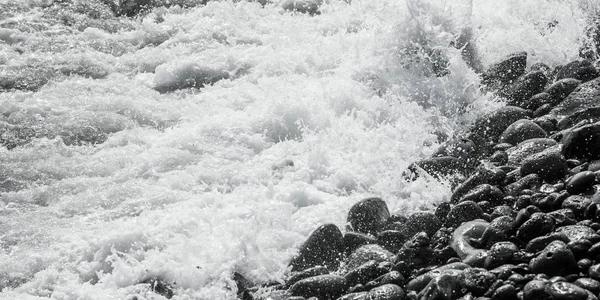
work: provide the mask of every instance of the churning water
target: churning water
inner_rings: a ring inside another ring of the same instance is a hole
[[[0,286],[2,299],[139,299],[163,299],[140,283],[154,277],[173,284],[176,299],[235,299],[236,289],[231,275],[236,271],[257,283],[280,280],[297,247],[316,226],[331,222],[343,228],[348,208],[359,199],[375,195],[386,200],[393,214],[431,208],[449,197],[450,184],[425,177],[409,183],[401,175],[410,162],[433,153],[441,138],[450,136],[482,112],[503,104],[479,89],[479,78],[453,45],[462,32],[470,32],[477,60],[485,67],[512,52],[527,50],[530,64],[542,62],[552,66],[577,58],[589,19],[599,8],[595,0],[478,0],[472,1],[326,0],[315,15],[285,11],[289,1],[269,3],[218,1],[191,7],[155,8],[134,18],[114,17],[101,0],[0,0],[0,159]],[[435,64],[441,61],[447,68],[445,76],[436,76]],[[201,88],[189,87],[200,80],[215,82]]]

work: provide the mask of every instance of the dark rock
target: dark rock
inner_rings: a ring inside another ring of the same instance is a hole
[[[491,300],[516,300],[518,291],[513,285],[507,284],[502,286],[495,290],[491,298]]]
[[[600,121],[600,107],[593,107],[580,110],[567,116],[558,122],[557,129],[562,130],[572,127],[584,121],[588,122],[593,123]]]
[[[562,151],[566,158],[571,158],[591,160],[600,158],[600,151],[596,150],[600,148],[600,123],[595,123],[593,124],[585,125],[575,129],[571,130],[564,134],[561,141],[563,143],[563,147]],[[599,96],[600,98],[600,91]]]
[[[379,263],[384,262],[391,262],[395,256],[390,252],[378,245],[365,245],[360,247],[351,254],[345,261],[345,267],[348,271],[356,268],[361,265],[371,260],[375,260]]]
[[[322,3],[322,1],[317,1],[295,0],[289,0],[282,3],[282,8],[287,11],[298,12],[298,13],[307,14],[312,16],[320,14],[320,6]]]
[[[468,268],[463,271],[459,276],[459,280],[461,287],[465,289],[469,292],[476,296],[482,296],[492,285],[496,280],[496,278],[493,274],[486,270],[481,268]]]
[[[530,174],[521,178],[515,182],[505,186],[505,194],[512,196],[518,195],[522,191],[526,189],[534,189],[541,185],[541,177],[537,174]],[[532,168],[528,170],[535,169]]]
[[[528,242],[525,249],[527,252],[534,253],[542,250],[552,242],[555,241],[561,241],[568,244],[569,240],[568,237],[562,233],[553,233],[551,234],[542,236],[535,238]]]
[[[383,228],[390,217],[388,206],[381,198],[367,198],[358,202],[352,206],[348,214],[347,221],[351,226],[353,230],[358,232],[375,234]]]
[[[507,104],[517,106],[523,107],[525,102],[534,95],[543,91],[548,79],[542,71],[532,71],[517,79],[514,83],[513,83],[499,91],[499,94],[508,99]]]
[[[552,276],[560,275],[561,276],[567,275],[577,271],[577,263],[573,254],[566,244],[561,241],[553,241],[538,255],[531,260],[530,265],[531,270],[536,273],[543,273]]]
[[[381,286],[374,288],[368,292],[366,300],[405,300],[406,295],[403,289],[397,285],[393,284],[386,284]]]
[[[591,189],[596,179],[595,173],[590,171],[584,171],[576,174],[570,179],[566,182],[566,190],[572,195],[576,195],[587,191]]]
[[[384,274],[385,270],[378,268],[379,264],[376,260],[371,260],[353,269],[344,276],[349,287],[350,286],[354,286],[358,284],[365,284],[370,281]]]
[[[520,226],[517,232],[517,237],[524,242],[528,242],[534,238],[547,234],[553,231],[555,226],[554,219],[550,216],[544,213],[534,213],[524,224]]]
[[[488,247],[498,242],[506,241],[510,237],[514,231],[515,226],[515,222],[512,217],[508,216],[502,216],[494,219],[489,225],[484,232],[481,238],[481,243],[487,247]]]
[[[421,232],[416,234],[404,244],[398,253],[395,261],[404,261],[408,263],[409,267],[414,269],[424,267],[432,261],[433,257],[433,251],[430,246],[430,240],[425,232]]]
[[[499,142],[504,143],[509,143],[515,145],[529,139],[538,138],[545,138],[547,134],[541,127],[531,120],[526,119],[522,119],[515,122],[508,126],[506,130],[502,133],[499,139]]]
[[[549,104],[544,104],[541,106],[533,112],[532,116],[535,118],[542,117],[548,115],[551,111],[553,107]],[[546,130],[545,128],[540,125],[540,126]]]
[[[329,274],[329,270],[325,267],[321,266],[317,266],[305,270],[300,272],[294,273],[286,282],[286,286],[288,287],[301,280],[304,279],[315,276]]]
[[[484,80],[482,81],[486,84],[497,81],[501,83],[509,83],[514,80],[521,76],[525,71],[527,59],[527,52],[518,52],[510,55],[498,63],[491,65],[487,71],[483,75]]]
[[[155,293],[165,297],[165,298],[170,299],[174,296],[173,286],[170,284],[161,279],[156,277],[152,277],[141,282],[142,283],[149,284],[152,291]]]
[[[593,244],[588,240],[582,239],[580,240],[570,241],[567,245],[571,250],[576,257],[577,258],[579,258],[587,254],[587,252]]]
[[[546,138],[539,138],[537,139],[531,139],[520,143],[512,148],[507,150],[508,156],[508,164],[517,166],[521,164],[522,160],[529,156],[543,151],[558,144],[555,140]]]
[[[405,279],[403,275],[401,275],[401,273],[397,271],[391,271],[371,281],[364,285],[368,289],[369,289],[387,284],[393,284],[401,286],[404,284]]]
[[[593,262],[591,259],[587,258],[582,258],[584,259],[580,259],[577,263],[578,266],[580,271],[583,273],[587,272],[588,269],[592,266]]]
[[[439,178],[450,175],[455,174],[458,170],[462,170],[464,167],[462,162],[458,158],[454,157],[446,156],[441,157],[433,157],[422,160],[412,164],[409,166],[408,170],[413,173],[416,173],[418,167],[431,175]]]
[[[387,250],[393,253],[397,252],[401,248],[403,244],[406,239],[406,235],[399,231],[395,230],[386,230],[381,232],[377,236],[377,243],[383,247]]]
[[[470,135],[470,139],[477,145],[484,145],[490,141],[495,142],[502,133],[511,124],[521,119],[527,118],[531,116],[532,112],[519,107],[511,106],[504,106],[492,112],[483,115],[476,120]]]
[[[338,300],[365,300],[367,296],[368,292],[362,291],[364,292],[355,292],[348,294],[345,295],[337,299]]]
[[[349,254],[361,246],[369,244],[377,244],[377,239],[371,235],[355,232],[348,232],[344,234],[345,253]]]
[[[557,227],[561,227],[569,225],[574,225],[576,222],[576,217],[572,210],[567,208],[563,209],[560,209],[547,213],[554,218]],[[565,198],[568,197],[568,193],[567,195],[566,193]],[[561,204],[562,206],[562,201]]]
[[[546,89],[546,93],[550,94],[555,101],[550,105],[556,105],[560,103],[564,99],[570,95],[573,91],[577,89],[577,87],[581,85],[581,81],[576,79],[570,78],[558,80]]]
[[[579,278],[573,282],[573,284],[582,288],[590,291],[595,294],[598,294],[600,291],[600,282],[596,280],[591,278],[583,277],[584,278]]]
[[[547,116],[545,113],[541,116],[535,116],[534,114],[535,119],[533,121],[539,126],[546,132],[551,132],[556,131],[558,122],[555,117],[548,115]]]
[[[593,107],[598,107],[599,105],[598,97],[600,97],[600,77],[595,79],[582,84],[581,84],[574,90],[560,103],[550,112],[554,115],[564,116],[569,115],[581,110]],[[566,80],[573,80],[571,79],[563,79]]]
[[[455,205],[448,214],[447,218],[444,224],[445,227],[456,227],[465,222],[477,219],[482,218],[483,212],[479,206],[475,202],[471,201],[465,201]]]
[[[510,262],[513,258],[514,254],[519,251],[518,247],[514,243],[506,241],[507,242],[500,242],[496,243],[492,246],[488,252],[488,255],[485,260],[485,269],[491,269]]]
[[[468,192],[460,198],[459,202],[470,201],[476,202],[487,201],[491,203],[497,204],[502,201],[504,195],[500,189],[492,185],[488,184],[482,184],[475,187]]]
[[[491,215],[492,220],[502,216],[507,216],[512,217],[517,215],[515,213],[514,215],[512,208],[506,205],[498,205],[500,206],[496,206],[492,212]]]
[[[435,152],[431,157],[454,157],[459,160],[461,165],[459,165],[460,168],[464,168],[463,164],[468,165],[476,154],[475,144],[470,139],[464,138],[454,138],[442,144]]]
[[[534,174],[538,174],[541,179],[549,181],[561,178],[567,173],[567,166],[565,158],[561,153],[559,148],[553,147],[531,155],[523,159],[520,171],[522,175]]]
[[[489,157],[489,161],[498,165],[505,165],[508,161],[508,155],[506,152],[502,151],[496,151]]]
[[[447,216],[451,209],[451,205],[449,203],[445,202],[444,203],[440,203],[436,208],[434,213],[437,218],[441,221],[445,221],[447,217]]]
[[[434,214],[429,212],[415,212],[408,217],[406,224],[408,231],[405,235],[409,238],[415,234],[419,232],[424,231],[428,236],[432,236],[440,228],[442,224],[438,217]]]
[[[590,227],[578,225],[570,225],[561,227],[556,230],[557,233],[562,233],[566,235],[570,242],[584,239],[589,241],[593,243],[600,241],[600,236],[592,229]]]
[[[344,240],[341,232],[337,226],[333,224],[325,224],[316,229],[302,245],[299,250],[299,255],[297,256],[291,261],[292,271],[300,271],[320,265],[325,266],[330,269],[336,269],[339,265],[341,257],[344,251]]]
[[[600,280],[600,264],[597,264],[593,265],[589,268],[588,273],[590,277],[596,280]]]
[[[458,279],[459,275],[463,271],[451,270],[447,270],[438,275],[431,279],[425,287],[421,289],[418,295],[418,299],[427,300],[451,300],[455,299],[459,297],[463,294],[461,291],[461,287]]]
[[[556,101],[551,95],[545,92],[543,92],[534,95],[528,99],[525,103],[523,103],[522,107],[526,109],[535,110],[541,107],[542,105],[547,104],[551,104]]]
[[[306,298],[315,297],[319,299],[335,299],[343,295],[348,288],[345,278],[337,275],[320,275],[301,280],[292,285],[289,290],[293,296],[301,296]]]
[[[554,282],[549,287],[549,293],[553,296],[555,300],[587,300],[588,296],[587,292],[582,288],[570,283],[566,282]]]
[[[548,290],[549,282],[538,280],[532,280],[524,286],[523,291],[523,300],[555,300]]]
[[[592,200],[585,197],[577,195],[573,195],[564,200],[561,207],[570,209],[575,215],[575,216],[579,217],[583,216],[584,213],[588,206],[592,204]]]
[[[577,60],[569,63],[561,68],[558,72],[556,76],[557,80],[565,78],[574,78],[580,80],[584,82],[594,79],[599,76],[598,72],[591,62],[584,60]]]

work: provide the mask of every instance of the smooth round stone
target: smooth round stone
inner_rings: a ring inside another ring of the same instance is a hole
[[[584,278],[579,278],[573,282],[573,284],[590,291],[595,294],[598,294],[600,291],[600,282],[594,279],[586,277],[582,277]]]
[[[462,288],[458,278],[463,271],[451,270],[446,270],[439,275],[433,278],[428,282],[426,286],[421,289],[418,295],[418,299],[437,299],[441,296],[446,298],[444,299],[454,299],[458,298],[462,294],[460,290]]]
[[[513,285],[508,284],[500,287],[496,289],[492,295],[491,300],[513,300],[517,299],[517,295],[518,291]]]
[[[468,192],[460,198],[459,202],[469,201],[478,202],[484,201],[488,201],[495,204],[501,202],[504,196],[502,192],[499,188],[489,184],[482,184],[475,187]]]
[[[429,236],[433,236],[437,230],[439,230],[442,224],[438,217],[434,214],[429,212],[415,212],[407,218],[406,224],[408,231],[406,234],[406,238],[411,238],[415,234],[419,232],[424,231]]]
[[[600,264],[595,264],[597,265],[593,265],[589,268],[588,273],[590,277],[596,280],[600,280]]]
[[[365,288],[369,289],[387,284],[403,285],[403,284],[405,280],[404,276],[397,271],[392,271],[382,275],[375,279],[365,284]]]
[[[561,206],[562,208],[566,208],[570,209],[578,216],[582,216],[589,205],[593,204],[592,203],[591,199],[582,196],[576,195],[572,195],[574,196],[570,196],[564,200]]]
[[[524,176],[530,174],[538,174],[541,179],[549,181],[561,178],[566,174],[567,174],[568,168],[565,157],[563,156],[558,148],[552,147],[524,158],[521,163],[520,173]]]
[[[494,268],[501,265],[505,264],[509,262],[513,259],[514,254],[519,251],[518,247],[512,242],[504,241],[506,242],[500,242],[496,243],[492,246],[488,252],[488,255],[485,260],[485,268],[488,269]]]
[[[471,201],[465,201],[455,205],[449,212],[445,223],[445,227],[456,227],[465,222],[473,220],[482,218],[483,214],[482,210],[475,202]]]
[[[570,78],[566,78],[564,79],[558,80],[547,88],[546,91],[549,94],[554,98],[560,101],[566,97],[578,87],[581,83],[581,81],[576,79]]]
[[[553,296],[555,300],[586,300],[588,297],[588,293],[582,288],[576,285],[566,282],[556,282],[551,284],[549,288],[549,293]]]
[[[489,161],[498,165],[505,165],[508,161],[508,155],[506,152],[502,151],[496,151],[496,152],[492,154],[489,158]]]
[[[584,82],[591,80],[599,76],[598,72],[591,62],[584,60],[575,60],[565,65],[557,72],[556,76],[557,80],[568,78],[572,78],[580,80]]]
[[[567,182],[566,186],[566,190],[572,195],[576,195],[584,192],[590,189],[593,185],[596,178],[595,173],[590,171],[584,171],[576,174],[569,180]]]
[[[513,216],[513,211],[511,207],[507,205],[501,205],[495,207],[491,214],[491,219],[496,219],[497,217],[506,216]]]
[[[292,271],[300,271],[320,265],[326,266],[330,269],[337,269],[340,263],[341,256],[344,251],[344,239],[342,233],[336,225],[332,224],[325,224],[316,229],[302,245],[299,250],[299,254],[289,263],[292,267]]]
[[[475,122],[469,138],[477,144],[487,141],[495,141],[509,125],[518,120],[530,117],[532,112],[519,107],[511,106],[507,105],[479,117]]]
[[[290,286],[299,281],[303,279],[315,276],[321,275],[325,275],[329,273],[329,271],[326,267],[322,266],[317,266],[305,270],[300,272],[294,273],[286,282],[286,286]]]
[[[405,300],[406,295],[403,289],[397,285],[393,284],[387,284],[374,288],[368,292],[366,299],[371,300]]]
[[[534,213],[525,223],[520,226],[517,232],[517,237],[524,242],[528,242],[533,239],[540,236],[545,235],[553,231],[555,226],[554,219],[548,215],[544,213]]]
[[[547,288],[548,283],[540,280],[532,280],[525,285],[523,289],[523,300],[554,300]]]
[[[468,268],[463,271],[459,276],[459,281],[462,287],[475,296],[483,296],[486,291],[493,285],[497,278],[490,272],[482,268]]]
[[[586,271],[591,267],[593,263],[591,259],[587,258],[583,258],[578,261],[577,264],[580,270],[585,271]]]
[[[345,266],[347,270],[352,270],[358,267],[371,260],[374,260],[379,263],[384,262],[390,262],[394,259],[394,255],[392,253],[378,245],[373,244],[369,245],[365,245],[360,247],[351,254],[345,261]]]
[[[347,221],[351,226],[354,231],[374,234],[381,230],[390,217],[388,206],[382,199],[374,197],[361,200],[352,206],[347,217]]]
[[[364,292],[356,292],[344,295],[336,300],[365,300],[367,296],[368,292]],[[285,300],[290,300],[290,298],[289,298]]]
[[[527,58],[527,52],[522,51],[509,54],[509,55],[498,62],[493,64],[484,72],[483,76],[483,81],[486,83],[497,81],[504,83],[509,83],[515,80],[519,77],[524,74],[526,70]]]
[[[516,166],[520,165],[523,159],[533,154],[538,153],[546,149],[558,144],[554,139],[544,138],[537,138],[524,141],[515,146],[511,148],[506,150],[509,156],[508,164]]]
[[[506,129],[501,135],[499,139],[499,143],[509,143],[515,145],[529,139],[538,138],[544,138],[548,135],[541,127],[531,120],[527,119],[523,119],[515,122],[508,126]]]
[[[534,258],[530,262],[530,267],[533,272],[538,273],[543,273],[550,276],[562,276],[570,274],[578,269],[576,260],[572,252],[564,242],[560,241],[553,241],[547,246]]]
[[[545,92],[543,92],[534,95],[527,100],[524,104],[524,108],[529,109],[535,110],[545,104],[550,104],[555,101],[553,97],[549,94]]]
[[[347,283],[345,278],[337,275],[320,275],[301,280],[292,285],[289,290],[293,296],[301,296],[307,298],[312,297],[316,297],[320,299],[335,299],[343,294],[348,288]]]
[[[556,230],[557,233],[564,233],[568,237],[569,241],[574,241],[583,239],[588,240],[593,243],[600,241],[600,236],[592,229],[590,227],[578,225],[569,225],[561,227]]]
[[[548,215],[552,216],[554,219],[557,227],[562,227],[566,226],[575,225],[576,223],[576,217],[572,210],[567,208],[563,208],[565,209],[559,209],[548,213]],[[561,197],[563,196],[558,196]],[[562,206],[562,201],[561,204]]]

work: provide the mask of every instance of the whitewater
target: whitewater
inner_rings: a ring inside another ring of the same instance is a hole
[[[404,215],[417,210],[429,210],[450,197],[450,182],[423,176],[411,182],[402,175],[409,163],[432,154],[440,143],[454,136],[477,116],[504,103],[479,87],[480,77],[463,58],[454,41],[468,29],[479,62],[484,68],[516,51],[528,51],[528,65],[543,62],[552,67],[577,59],[591,17],[600,10],[595,0],[476,0],[472,1],[325,0],[316,14],[288,11],[289,0],[266,3],[219,1],[188,7],[157,7],[134,17],[110,17],[100,1],[0,0],[0,85],[0,165],[0,299],[165,299],[150,290],[146,280],[155,277],[174,286],[174,299],[236,299],[235,271],[257,284],[283,280],[288,262],[312,230],[327,222],[343,228],[349,207],[364,197],[378,196],[387,201],[392,213]],[[181,79],[197,74],[214,78],[202,87]],[[437,77],[434,65],[441,61],[446,68],[445,75]]]

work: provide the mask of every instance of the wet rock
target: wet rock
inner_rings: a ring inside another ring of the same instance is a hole
[[[329,274],[329,270],[325,267],[321,266],[317,266],[305,270],[300,272],[293,273],[293,274],[286,282],[286,286],[288,287],[301,280],[307,278],[320,275],[324,275]]]
[[[433,252],[430,246],[430,240],[425,232],[421,232],[416,234],[404,244],[398,253],[396,260],[397,262],[402,261],[407,262],[409,266],[414,269],[423,267],[430,263],[434,257]]]
[[[550,285],[548,291],[553,296],[555,300],[588,300],[588,293],[582,288],[570,283],[566,282],[555,282]]]
[[[323,1],[319,0],[287,0],[282,3],[282,8],[287,11],[291,11],[311,15],[311,16],[320,14],[320,7]]]
[[[588,160],[599,159],[600,157],[600,151],[596,150],[600,148],[600,123],[595,123],[593,124],[585,125],[567,132],[562,138],[563,147],[562,152],[565,157],[569,159],[571,158]],[[598,93],[598,97],[600,97],[600,90]],[[600,87],[600,81],[599,83],[599,89]]]
[[[459,199],[471,190],[477,186],[483,184],[497,184],[502,182],[506,178],[506,173],[501,169],[491,165],[482,164],[477,170],[477,171],[464,181],[455,188],[451,197],[451,203],[457,203]]]
[[[453,272],[448,270],[430,280],[427,285],[420,291],[417,298],[424,300],[452,300],[460,297],[463,293],[461,289],[460,283],[458,279],[457,272]],[[458,272],[459,275],[462,272]]]
[[[301,296],[306,298],[315,297],[319,299],[335,299],[343,295],[348,288],[345,278],[337,275],[320,275],[301,280],[292,285],[289,290],[293,296]]]
[[[497,204],[502,201],[504,195],[500,189],[492,185],[488,184],[482,184],[475,187],[460,198],[459,202],[469,201],[478,202],[485,201],[489,201],[490,203]]]
[[[510,196],[515,196],[520,194],[523,190],[528,189],[535,189],[541,185],[541,180],[540,175],[533,173],[535,174],[529,174],[521,178],[515,182],[505,186],[505,193]]]
[[[574,78],[580,80],[584,82],[597,78],[599,76],[598,72],[591,62],[584,60],[577,60],[569,63],[562,67],[558,72],[556,76],[557,80],[568,78]]]
[[[550,216],[544,213],[534,213],[524,224],[520,226],[517,232],[517,237],[524,242],[528,242],[534,238],[547,234],[553,231],[555,226],[554,219]]]
[[[465,263],[474,266],[484,266],[485,258],[487,254],[485,250],[474,247],[471,243],[475,240],[481,239],[489,225],[489,223],[482,221],[472,221],[464,223],[455,230],[452,237],[451,247],[453,248],[461,260]]]
[[[556,105],[571,94],[577,87],[581,85],[581,81],[576,79],[570,78],[558,80],[547,88],[545,92],[551,95],[551,97],[556,100],[550,105]]]
[[[576,174],[570,179],[566,182],[566,190],[572,195],[576,195],[587,191],[591,189],[596,179],[595,173],[590,171],[583,171]]]
[[[506,242],[500,242],[496,243],[492,246],[488,252],[488,255],[485,260],[485,269],[491,269],[510,262],[513,258],[513,255],[519,251],[518,247],[512,242],[504,241]]]
[[[569,238],[563,233],[552,233],[552,234],[541,236],[533,239],[527,243],[525,250],[530,253],[534,253],[542,250],[553,241],[561,241],[565,243],[569,243]]]
[[[508,164],[517,166],[521,164],[522,160],[529,156],[543,151],[558,144],[555,140],[546,138],[537,138],[524,141],[513,147],[507,150],[508,156]]]
[[[489,247],[498,242],[506,241],[513,233],[514,229],[516,225],[515,220],[510,216],[500,216],[502,217],[495,218],[489,225],[483,234],[480,240],[481,244],[486,246],[486,248]]]
[[[302,245],[299,250],[299,255],[297,256],[291,261],[292,271],[300,271],[320,265],[325,266],[330,269],[336,269],[339,265],[342,254],[344,250],[344,240],[341,232],[337,226],[333,224],[325,224],[316,229]]]
[[[495,142],[502,133],[511,124],[521,119],[527,118],[531,116],[532,112],[519,107],[511,106],[505,106],[480,117],[476,120],[470,135],[470,139],[477,145],[484,145],[491,141]]]
[[[453,157],[458,159],[459,163],[458,167],[462,170],[465,166],[463,165],[469,165],[471,161],[476,155],[477,149],[475,149],[475,144],[469,139],[460,137],[462,138],[454,138],[442,144],[434,153],[431,157]]]
[[[526,109],[535,110],[541,107],[542,105],[547,104],[551,104],[556,101],[551,95],[545,92],[543,92],[534,95],[527,100],[520,106]]]
[[[526,119],[522,119],[515,122],[508,126],[504,132],[500,135],[499,142],[504,143],[509,143],[515,145],[529,139],[538,138],[545,138],[547,134],[543,129],[534,122],[530,120]]]
[[[569,115],[581,110],[593,107],[598,107],[599,105],[597,100],[600,95],[600,78],[595,79],[581,84],[574,90],[560,103],[550,112],[554,115],[564,116]],[[569,80],[568,78],[563,80]]]
[[[553,107],[549,104],[544,104],[541,106],[533,112],[532,116],[535,118],[542,117],[547,115],[551,112],[552,108]],[[540,126],[546,130],[545,128],[540,125]]]
[[[507,87],[498,92],[498,93],[508,99],[507,104],[517,106],[523,107],[525,102],[533,96],[543,91],[546,84],[548,80],[545,74],[541,71],[532,71],[519,78],[513,83]]]
[[[556,230],[557,233],[562,233],[566,235],[570,242],[585,239],[583,240],[588,240],[593,243],[600,241],[600,237],[594,230],[587,226],[577,225],[569,225],[561,227]]]
[[[470,266],[461,262],[457,262],[444,265],[425,273],[418,276],[407,283],[406,288],[409,291],[414,291],[419,292],[423,290],[434,278],[438,277],[443,274],[459,277],[458,276],[463,270],[469,268]]]
[[[379,263],[382,262],[391,262],[395,256],[390,252],[378,245],[365,245],[360,247],[351,254],[345,261],[345,267],[348,271],[356,268],[361,265],[371,260],[374,260]]]
[[[582,288],[590,291],[595,294],[598,294],[600,291],[600,282],[596,280],[591,278],[583,277],[584,278],[579,278],[573,282],[573,284]]]
[[[447,217],[447,216],[451,209],[451,205],[449,203],[445,202],[444,203],[440,203],[436,208],[434,213],[437,218],[441,221],[445,221]]]
[[[355,232],[348,232],[344,234],[344,238],[345,252],[349,254],[361,246],[369,244],[377,244],[377,239],[371,235]]]
[[[409,216],[405,224],[406,224],[408,231],[405,235],[410,238],[415,234],[419,232],[423,231],[429,236],[434,235],[436,231],[440,228],[442,224],[438,217],[434,214],[429,212],[415,212]]]
[[[493,82],[508,83],[515,80],[523,74],[525,73],[527,58],[527,53],[523,51],[512,54],[498,63],[491,65],[487,71],[483,75],[484,80],[482,81],[486,84],[489,84]]]
[[[523,291],[523,300],[554,300],[553,296],[552,296],[548,290],[549,282],[538,280],[532,280],[524,286]]]
[[[551,132],[556,131],[558,121],[557,121],[555,117],[548,115],[544,114],[540,116],[535,116],[534,114],[535,119],[533,121],[539,126],[546,132]]]
[[[506,216],[513,217],[517,214],[513,214],[513,211],[511,207],[506,205],[498,205],[500,206],[496,206],[490,215],[492,220],[502,216]]]
[[[381,232],[377,236],[377,243],[383,247],[387,250],[393,253],[397,252],[401,248],[403,244],[406,239],[406,235],[399,231],[395,230],[386,230]]]
[[[364,285],[368,289],[370,289],[387,284],[394,284],[400,286],[402,286],[405,280],[404,276],[401,273],[397,271],[391,271],[371,281]]]
[[[557,127],[560,130],[564,130],[574,126],[582,122],[587,122],[594,123],[600,121],[600,107],[590,107],[592,108],[587,108],[576,112],[567,116],[558,122]]]
[[[161,65],[156,67],[153,82],[153,88],[161,93],[169,92],[181,89],[192,87],[198,88],[215,83],[218,81],[229,78],[230,74],[226,71],[199,65],[195,63],[181,63],[176,65]]]
[[[518,291],[513,285],[507,284],[496,289],[492,295],[491,300],[516,300]]]
[[[577,271],[577,263],[573,254],[566,244],[561,241],[553,241],[539,254],[531,260],[530,265],[531,270],[536,273],[543,273],[549,276],[562,276],[571,274]]]
[[[575,215],[579,217],[583,216],[584,213],[588,206],[592,204],[592,203],[591,199],[586,198],[582,196],[577,195],[573,195],[564,200],[561,207],[570,209]]]
[[[530,174],[535,174],[539,175],[541,179],[549,181],[561,178],[567,173],[568,169],[565,157],[561,153],[559,148],[553,147],[531,155],[522,160],[520,172],[523,176]]]
[[[155,293],[165,297],[165,298],[170,299],[174,296],[173,286],[170,284],[161,279],[156,277],[153,277],[148,279],[141,282],[141,283],[145,283],[150,285],[151,290]]]
[[[348,214],[347,221],[351,226],[354,231],[365,233],[375,234],[383,228],[390,217],[388,206],[381,198],[367,198],[358,202],[352,206]]]
[[[462,170],[464,167],[463,163],[456,157],[446,156],[440,157],[433,157],[422,160],[417,162],[410,165],[408,169],[411,173],[415,174],[418,168],[422,169],[426,172],[435,177],[439,178],[454,174],[459,170]]]
[[[384,274],[385,270],[378,268],[379,264],[376,260],[371,260],[353,269],[344,276],[349,287],[350,286],[354,286],[358,284],[365,284],[370,281]]]
[[[369,300],[404,300],[406,295],[403,289],[397,285],[393,284],[387,284],[374,288],[368,292],[366,299]]]
[[[444,224],[445,227],[456,227],[465,222],[477,219],[482,218],[483,212],[479,206],[475,202],[471,201],[465,201],[455,205],[448,214],[446,221]]]
[[[472,293],[475,296],[482,296],[492,285],[496,280],[496,278],[493,274],[486,270],[481,268],[468,268],[463,271],[459,276],[459,282],[462,288],[466,289],[468,293]]]
[[[502,151],[496,151],[489,157],[489,161],[498,165],[505,165],[508,161],[508,155],[506,152]]]

